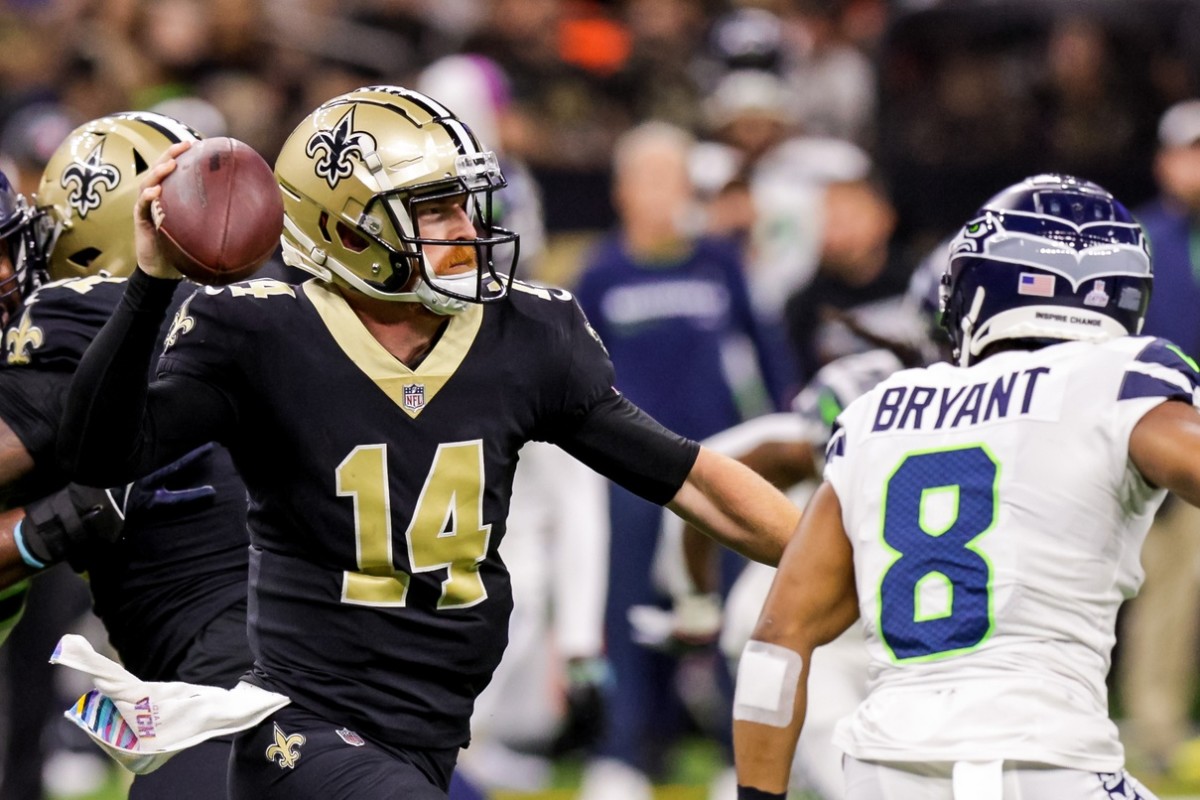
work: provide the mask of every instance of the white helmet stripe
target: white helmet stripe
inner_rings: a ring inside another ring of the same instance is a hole
[[[474,138],[463,124],[458,119],[448,118],[448,119],[439,120],[455,140],[461,152],[465,155],[471,155],[481,152],[476,145]]]
[[[125,119],[137,121],[149,125],[175,141],[193,141],[200,137],[198,133],[190,127],[175,119],[164,115],[152,112],[126,112],[112,115],[116,119]]]

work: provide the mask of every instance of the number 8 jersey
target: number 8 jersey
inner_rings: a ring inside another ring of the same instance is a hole
[[[1094,771],[1121,769],[1124,755],[1108,711],[1106,683],[1119,605],[1137,592],[1143,578],[1138,552],[1165,492],[1147,484],[1127,457],[1130,433],[1143,415],[1166,399],[1198,403],[1200,382],[1194,362],[1166,340],[1127,336],[1098,344],[1070,342],[1030,352],[1003,352],[966,369],[945,364],[897,373],[844,410],[829,445],[825,477],[839,496],[845,530],[852,541],[857,589],[871,659],[868,698],[835,732],[835,742],[856,759],[890,761],[1026,760]]]

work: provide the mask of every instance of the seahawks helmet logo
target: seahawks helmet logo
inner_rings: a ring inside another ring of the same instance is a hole
[[[305,152],[308,157],[315,158],[315,172],[318,177],[324,178],[330,189],[334,189],[341,180],[351,175],[353,171],[352,154],[357,154],[360,159],[367,153],[374,152],[377,146],[375,138],[366,131],[354,131],[354,115],[355,107],[351,106],[332,129],[319,130],[310,137],[306,144]]]
[[[60,179],[61,187],[67,190],[67,204],[84,220],[89,211],[100,206],[103,200],[98,188],[102,187],[111,192],[116,189],[121,180],[121,175],[117,167],[102,160],[102,150],[104,143],[103,138],[93,149],[83,161],[76,160],[65,168]]]

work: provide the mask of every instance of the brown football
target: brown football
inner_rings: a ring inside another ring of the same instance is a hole
[[[176,159],[177,167],[163,181],[155,212],[160,248],[165,259],[181,273],[202,284],[221,285],[247,279],[272,255],[278,245],[283,223],[282,197],[271,167],[252,147],[238,140],[226,137],[215,137],[196,142]]]

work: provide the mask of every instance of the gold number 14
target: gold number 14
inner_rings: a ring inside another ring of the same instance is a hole
[[[484,476],[482,440],[439,445],[405,535],[410,565],[415,573],[446,569],[438,609],[466,608],[482,601],[487,595],[478,568],[486,556],[491,526],[482,523],[482,509]],[[353,498],[354,511],[357,572],[344,571],[342,602],[374,606],[405,606],[411,575],[395,569],[391,523],[392,517],[388,483],[386,444],[357,446],[337,467],[337,495]]]

